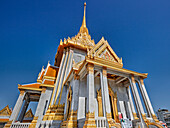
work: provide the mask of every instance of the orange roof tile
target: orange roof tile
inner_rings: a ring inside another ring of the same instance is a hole
[[[41,72],[43,73],[40,74],[39,80],[42,80],[43,76],[45,72],[45,70]]]
[[[49,67],[46,73],[46,76],[55,77],[56,77],[57,71],[58,73],[58,68],[52,67],[54,66],[49,66]]]
[[[9,120],[9,118],[3,119],[5,118],[1,119],[0,118],[0,122],[8,122]]]

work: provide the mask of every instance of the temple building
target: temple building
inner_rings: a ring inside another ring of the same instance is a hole
[[[37,82],[19,85],[18,86],[20,93],[17,101],[10,116],[9,120],[5,126],[5,128],[29,128],[78,128],[93,128],[97,127],[108,128],[139,128],[156,127],[163,128],[157,119],[144,84],[144,79],[147,78],[148,73],[140,73],[123,68],[122,58],[118,57],[107,41],[102,37],[100,41],[96,43],[92,40],[87,27],[86,26],[86,2],[84,5],[84,14],[82,24],[78,33],[75,37],[61,40],[55,57],[55,62],[52,66],[49,61],[45,69],[44,66],[38,75]],[[24,123],[23,120],[28,106],[30,102],[38,102],[38,103],[34,117],[31,123]]]
[[[1,110],[0,111],[0,128],[4,127],[7,122],[8,122],[12,112],[12,108],[11,110],[8,105]],[[29,109],[25,114],[23,119],[22,122],[27,123],[31,123],[33,119],[34,116],[31,109]]]

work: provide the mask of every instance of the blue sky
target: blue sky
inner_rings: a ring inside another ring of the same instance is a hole
[[[152,103],[155,110],[159,108],[166,108],[170,109],[170,104],[169,100],[170,96],[170,19],[170,0],[139,0],[141,1],[133,0],[87,0],[87,26],[92,37],[96,43],[104,36],[118,56],[123,58],[124,68],[144,73],[148,72],[148,77],[145,81],[145,84]],[[62,39],[76,35],[78,32],[82,22],[83,12],[83,0],[65,0],[61,1],[57,0],[19,0],[15,1],[11,0],[1,0],[0,3],[0,81],[1,79],[0,88],[0,110],[7,105],[13,107],[17,99],[19,92],[17,88],[18,84],[22,84],[36,81],[38,75],[43,65],[46,66],[49,60],[53,64],[56,51],[61,38]]]

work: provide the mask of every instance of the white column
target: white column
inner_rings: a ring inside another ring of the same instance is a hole
[[[26,92],[25,94],[25,92],[21,92],[16,103],[11,115],[9,120],[15,122],[17,119],[19,113],[21,109]]]
[[[106,117],[106,112],[105,104],[105,100],[104,96],[105,98],[104,94],[104,90],[103,79],[102,69],[100,72],[100,76],[101,86],[102,100],[103,114],[104,117]]]
[[[54,102],[56,95],[57,90],[59,81],[61,76],[61,72],[63,68],[63,64],[65,59],[65,51],[64,49],[62,59],[60,65],[59,71],[57,75],[57,78],[55,84],[54,90],[52,95],[51,104],[52,106],[54,103]]]
[[[86,109],[87,107],[86,111],[87,109],[86,115],[86,119],[83,127],[85,128],[90,127],[96,128],[95,117],[95,105],[94,92],[95,94],[94,85],[94,66],[93,64],[89,64],[88,62],[87,67],[87,102]]]
[[[136,114],[135,108],[133,102],[131,94],[130,87],[127,87],[129,99],[131,112],[133,114]],[[134,115],[132,116],[130,113],[131,117],[132,120],[135,118]],[[129,104],[128,105],[129,107]]]
[[[29,99],[27,98],[29,97],[25,98],[25,101],[20,114],[18,120],[18,121],[22,122],[24,118],[24,116],[27,110],[29,103]]]
[[[146,107],[150,110],[151,114],[155,115],[153,108],[151,103],[147,92],[145,86],[143,82],[143,79],[140,79],[139,84],[139,88],[140,86],[142,93],[143,91],[142,95],[143,93],[143,97],[146,97],[144,99],[146,103],[147,106]],[[149,116],[152,117],[152,115]]]
[[[68,57],[68,50],[67,48],[66,55],[63,66],[61,70],[62,70],[61,75],[59,81],[59,83],[57,83],[57,87],[58,85],[56,94],[54,104],[57,104],[59,99],[60,98],[58,98],[60,93],[63,82],[66,68]]]
[[[66,77],[67,77],[72,67],[73,59],[73,49],[71,47],[69,52],[70,54],[69,55],[70,57],[69,58],[68,65],[66,71]],[[66,79],[66,78],[65,77],[65,79]]]
[[[109,94],[108,86],[107,75],[107,70],[105,69],[103,69],[103,73],[102,71],[103,77],[104,91],[105,104],[106,114],[106,115],[111,113],[110,101]]]
[[[77,111],[78,108],[78,101],[79,101],[79,79],[78,76],[76,76],[74,77],[74,81],[72,86],[73,94],[72,96],[71,110],[73,110],[73,111]],[[75,74],[74,74],[75,75]]]
[[[68,50],[68,57],[65,63],[66,63],[66,66],[63,67],[65,67],[65,71],[63,68],[63,74],[64,72],[63,77],[60,78],[64,79],[60,81],[59,84],[60,84],[59,87],[60,87],[58,95],[61,95],[59,96],[58,96],[56,104],[57,103],[61,103],[61,105],[63,101],[61,101],[64,94],[65,96],[65,93],[63,93],[64,85],[64,83],[67,77],[68,73],[70,70],[72,66],[73,54],[73,53],[72,49],[68,49],[70,50],[66,49]],[[67,54],[66,55],[67,57]]]
[[[93,113],[94,111],[95,113],[95,109],[94,94],[94,66],[89,64],[87,66],[88,73],[87,74],[87,102],[88,100],[87,112]]]
[[[140,108],[144,108],[140,105],[142,105],[138,92],[137,88],[136,87],[135,80],[133,76],[131,76],[129,80],[130,81],[130,85],[132,90],[132,92],[136,106],[139,116],[139,118],[141,123],[141,127],[143,128],[147,128],[147,127],[144,121],[142,114],[144,114],[144,111]]]
[[[138,90],[136,86],[136,84],[133,76],[132,81],[132,83],[134,88],[137,99],[137,100],[139,104],[139,107],[142,115],[143,114],[144,115],[145,114],[144,111],[142,103],[139,95]]]
[[[48,107],[49,102],[52,92],[52,90],[50,89],[43,89],[46,91],[42,91],[41,94],[38,104],[36,110],[34,117],[38,117],[36,125],[36,127],[40,127],[39,126],[42,120],[44,115],[42,114],[46,114],[45,113]]]
[[[67,97],[69,92],[69,88],[70,84],[67,88],[66,96],[65,100],[64,113],[64,120],[65,120],[67,115],[66,114],[67,104],[68,106],[67,101]]]

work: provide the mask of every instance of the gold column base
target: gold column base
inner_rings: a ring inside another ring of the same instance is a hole
[[[159,123],[159,121],[154,113],[153,115],[152,113],[152,116],[155,122]]]
[[[146,119],[146,115],[144,114],[142,114],[142,116],[145,122],[149,121]]]
[[[83,127],[84,128],[96,128],[95,118],[94,113],[95,112],[91,113],[89,112],[86,114],[86,118],[85,123]]]
[[[10,127],[12,123],[12,121],[8,121],[5,125],[4,128],[10,128]]]
[[[112,117],[111,113],[106,113],[106,117],[109,125],[109,128],[113,127],[120,128],[121,128],[121,127],[120,123],[116,123],[112,118]]]
[[[63,120],[64,118],[64,104],[62,105],[54,105],[49,107],[46,113],[43,118],[43,121],[50,120]]]
[[[29,124],[29,128],[35,128],[37,123],[38,117],[39,116],[35,117],[34,117],[30,125]]]
[[[146,125],[150,126],[148,125],[153,125],[159,128],[164,128],[162,125],[162,124],[155,122],[150,122]]]
[[[133,113],[133,116],[135,120],[136,120],[140,119],[138,118],[136,113]]]
[[[77,124],[77,111],[73,111],[73,109],[70,113],[70,114],[66,121],[63,121],[61,125],[61,128],[77,128],[78,127]]]

